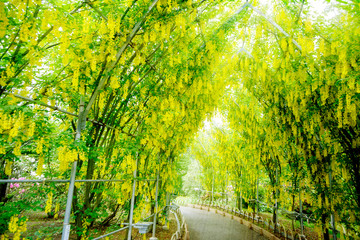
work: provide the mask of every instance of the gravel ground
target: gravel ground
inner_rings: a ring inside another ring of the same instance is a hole
[[[181,207],[181,210],[185,218],[190,234],[190,240],[264,240],[268,239],[253,231],[249,229],[249,228],[230,218],[204,210],[195,209],[190,207]]]

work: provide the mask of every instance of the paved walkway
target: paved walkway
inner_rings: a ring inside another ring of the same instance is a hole
[[[188,229],[190,233],[190,240],[268,240],[263,236],[262,236],[256,232],[249,229],[249,228],[230,218],[204,210],[195,209],[190,207],[180,207],[182,212],[188,225]]]

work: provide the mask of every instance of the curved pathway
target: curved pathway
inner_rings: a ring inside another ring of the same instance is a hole
[[[190,233],[190,240],[268,240],[263,236],[262,236],[256,232],[249,229],[249,228],[230,218],[204,210],[195,209],[190,207],[180,207],[181,211],[185,219],[188,226],[188,230]]]

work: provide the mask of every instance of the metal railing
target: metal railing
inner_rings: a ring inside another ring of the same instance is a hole
[[[171,206],[171,210],[170,210],[175,216],[177,224],[177,231],[172,235],[171,240],[178,240],[182,237],[185,230],[186,223],[184,217],[181,212],[179,206],[178,206],[174,204]]]
[[[124,230],[128,229],[129,227],[129,225],[128,223],[124,223],[124,225],[128,225],[128,226],[126,226],[112,232],[99,236],[95,238],[92,238],[92,240],[97,240],[102,239],[109,236]],[[139,223],[151,218],[154,217],[155,213],[157,215],[166,209],[166,207],[169,207],[167,206],[164,207],[160,210],[153,214],[149,216],[134,224],[131,225],[134,226]],[[154,223],[152,224],[156,226],[156,222],[152,222]]]
[[[222,206],[218,204],[202,204],[200,200],[196,201],[195,202],[195,203],[200,205],[201,206],[210,208],[210,207],[215,209],[218,210],[229,213],[242,218],[246,220],[249,220],[257,223],[257,225],[266,229],[274,231],[274,233],[278,233],[279,234],[286,239],[295,240],[307,240],[306,236],[303,234],[298,233],[294,233],[291,229],[286,229],[285,226],[279,223],[276,223],[276,227],[275,228],[275,224],[271,219],[269,220],[265,219],[257,214],[255,213],[249,213],[245,211],[240,210],[236,208],[232,208],[227,206]]]
[[[74,180],[68,179],[70,180],[64,179],[20,179],[0,179],[0,184],[3,183],[69,183],[72,181],[73,183],[80,182],[120,182],[133,181],[132,197],[131,201],[133,202],[135,197],[136,185],[136,181],[156,181],[156,197],[155,195],[156,208],[157,210],[158,194],[158,184],[160,180],[157,172],[157,179],[149,179],[136,177],[136,171],[135,169],[133,178],[121,179],[82,179],[78,180],[72,179]],[[134,204],[132,204],[130,211],[130,219],[131,224],[126,224],[128,225],[112,232],[93,238],[93,240],[96,240],[104,238],[124,230],[130,228],[129,233],[128,239],[131,239],[132,228],[135,224],[132,223],[132,216],[134,208]],[[62,240],[68,240],[70,232],[70,225],[65,224],[67,218],[69,221],[71,212],[66,210],[64,218],[64,226],[67,225],[65,233],[63,229]],[[156,210],[156,214],[155,213],[142,220],[150,219],[148,218],[154,217],[153,226],[153,236],[155,236],[156,226],[156,215],[166,208],[166,206],[159,211]],[[69,209],[67,205],[67,210]],[[72,203],[72,201],[69,202]]]

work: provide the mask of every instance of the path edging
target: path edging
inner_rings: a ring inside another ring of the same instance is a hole
[[[190,207],[197,208],[201,210],[205,210],[220,214],[224,216],[229,217],[248,227],[250,229],[260,234],[261,235],[266,237],[271,240],[282,240],[270,232],[265,229],[258,226],[244,219],[229,213],[219,210],[209,207],[204,207],[199,205],[189,204]]]
[[[185,221],[184,228],[184,234],[182,240],[190,240],[190,235],[188,229],[187,223]]]

